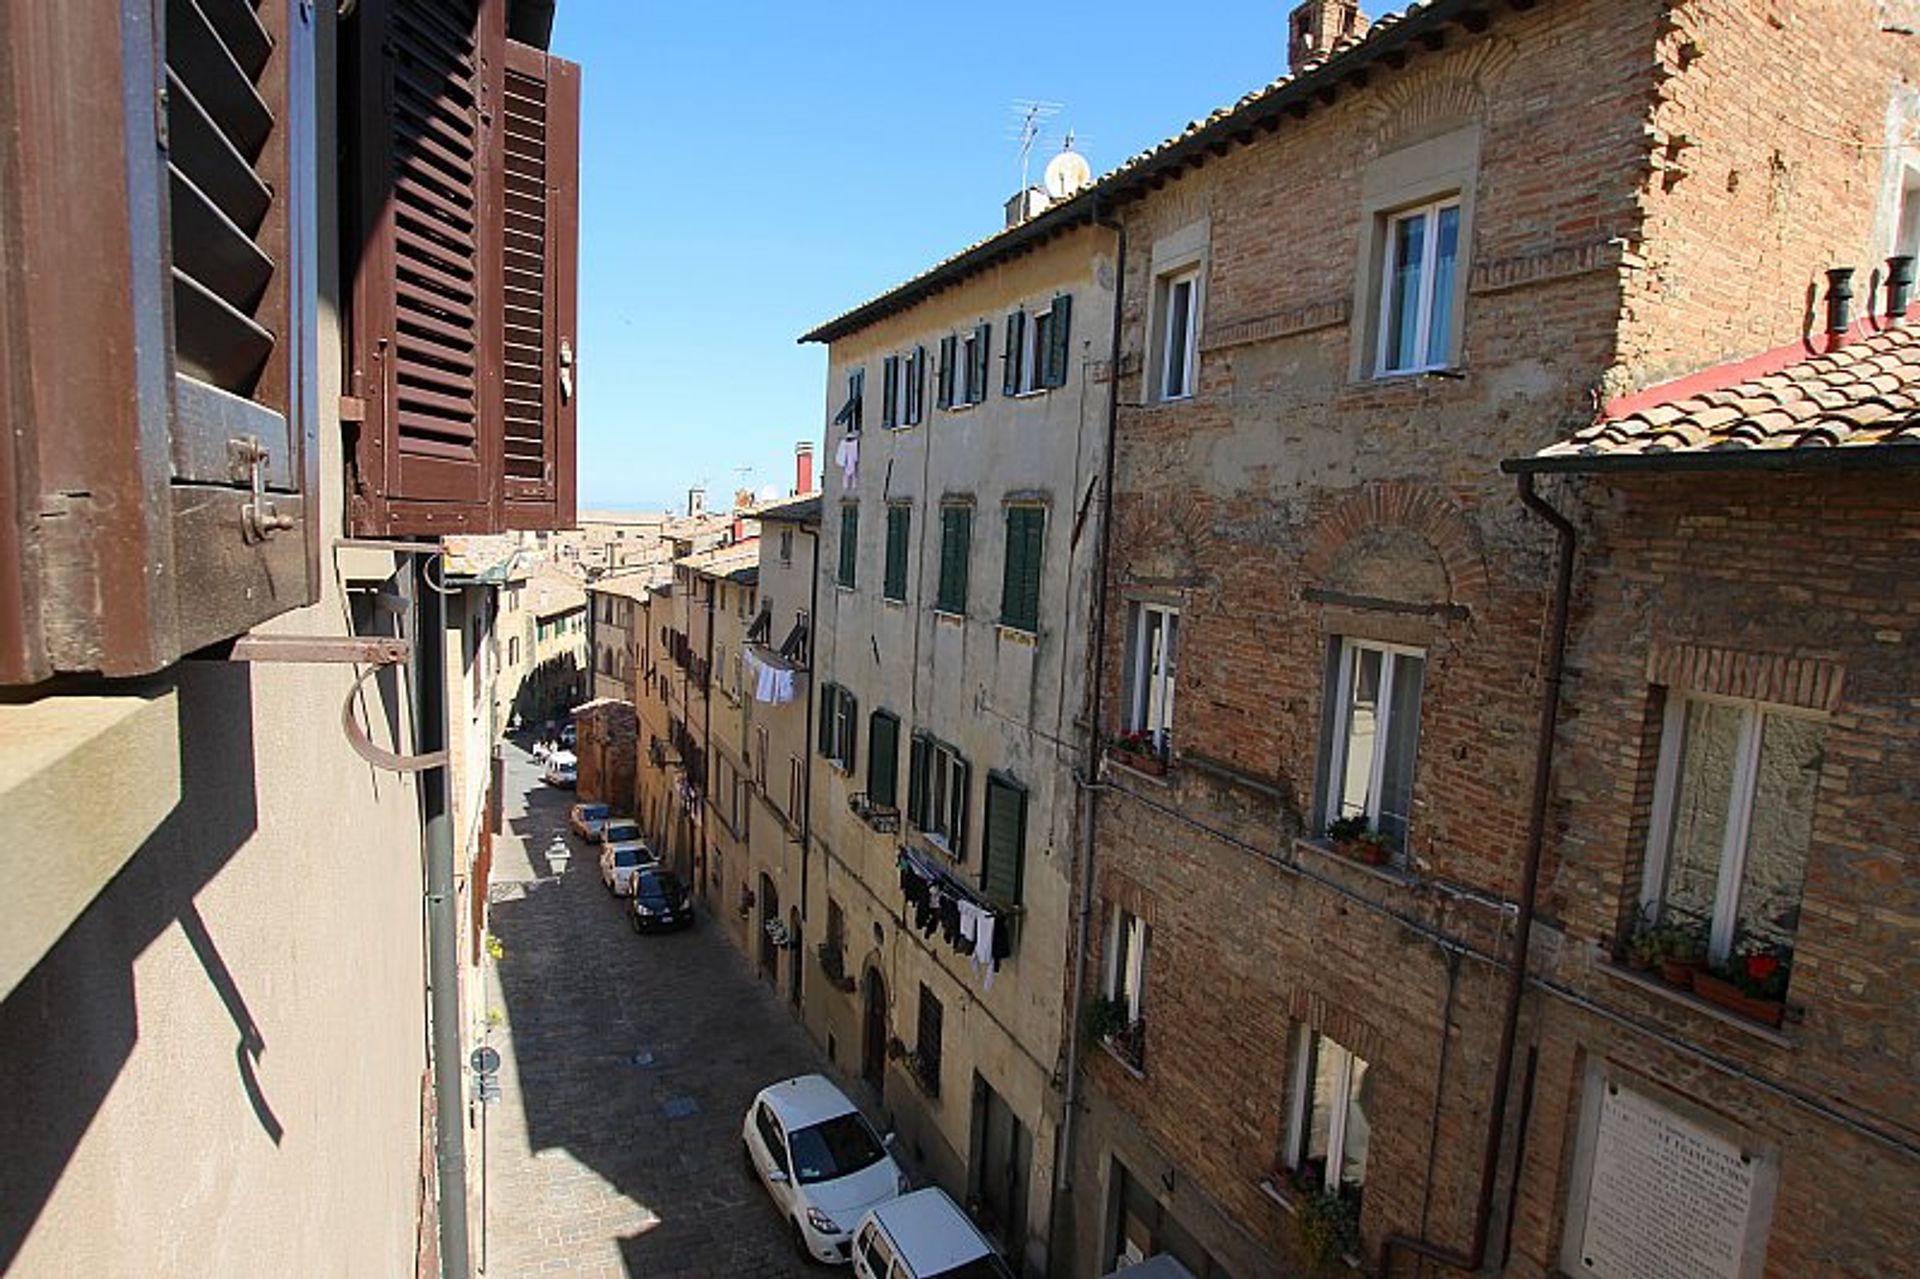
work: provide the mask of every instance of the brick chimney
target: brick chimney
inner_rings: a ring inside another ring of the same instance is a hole
[[[1290,74],[1298,74],[1305,62],[1326,58],[1343,38],[1363,36],[1369,25],[1368,19],[1360,11],[1357,0],[1305,0],[1292,10],[1289,21],[1288,65]]]
[[[815,491],[813,448],[811,441],[801,441],[795,445],[796,477],[794,493],[802,497]]]

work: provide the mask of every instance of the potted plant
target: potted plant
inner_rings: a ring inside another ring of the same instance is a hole
[[[1113,751],[1126,766],[1154,776],[1163,776],[1166,770],[1165,758],[1152,733],[1145,729],[1120,733],[1112,742]]]
[[[1697,930],[1683,925],[1666,925],[1658,929],[1659,966],[1663,980],[1682,989],[1693,986],[1698,972],[1704,965],[1705,947],[1704,940]]]
[[[1747,1018],[1775,1027],[1780,1024],[1784,1013],[1784,997],[1791,972],[1791,954],[1778,947],[1757,946],[1736,954],[1724,965],[1694,974],[1694,990],[1705,999]]]
[[[1327,824],[1326,836],[1336,852],[1344,856],[1352,857],[1356,855],[1358,840],[1369,833],[1366,817],[1357,815],[1334,819]]]
[[[1394,844],[1390,836],[1378,831],[1370,831],[1361,835],[1354,841],[1353,855],[1355,859],[1369,866],[1384,866],[1391,860]]]
[[[1360,1244],[1358,1195],[1335,1187],[1313,1195],[1301,1203],[1297,1219],[1301,1250],[1311,1270],[1316,1273],[1324,1271],[1358,1249]]]
[[[1096,996],[1087,1003],[1084,1016],[1086,1031],[1091,1038],[1104,1042],[1111,1040],[1113,1036],[1125,1029],[1128,1019],[1126,1007],[1121,1000],[1105,996]]]
[[[1660,937],[1653,928],[1641,928],[1634,933],[1623,949],[1623,957],[1628,967],[1641,972],[1651,971],[1660,965],[1661,957]]]

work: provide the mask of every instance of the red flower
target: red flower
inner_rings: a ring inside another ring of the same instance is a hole
[[[1771,954],[1754,954],[1747,957],[1746,968],[1748,977],[1757,982],[1765,982],[1780,968],[1780,960]]]

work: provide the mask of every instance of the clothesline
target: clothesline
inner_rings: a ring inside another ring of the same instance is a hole
[[[794,670],[790,667],[775,664],[762,658],[751,649],[747,649],[744,654],[745,662],[753,676],[755,700],[777,706],[792,702],[796,697]]]
[[[929,939],[939,932],[957,953],[966,955],[988,991],[1001,962],[1011,955],[1011,917],[1019,912],[992,905],[967,885],[908,846],[900,846],[898,865],[903,896],[913,908],[912,926]]]

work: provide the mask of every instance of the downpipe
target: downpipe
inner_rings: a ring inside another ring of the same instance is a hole
[[[1380,1247],[1379,1274],[1389,1277],[1395,1253],[1408,1253],[1466,1271],[1479,1271],[1486,1257],[1521,1007],[1527,984],[1530,937],[1534,918],[1552,766],[1552,744],[1557,724],[1569,618],[1576,535],[1573,524],[1535,492],[1532,473],[1517,475],[1519,501],[1555,529],[1557,547],[1544,676],[1535,753],[1535,770],[1512,950],[1509,958],[1500,1038],[1484,1137],[1472,1231],[1466,1251],[1447,1248],[1419,1236],[1397,1232],[1388,1235]]]

